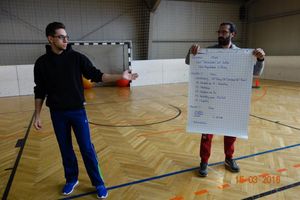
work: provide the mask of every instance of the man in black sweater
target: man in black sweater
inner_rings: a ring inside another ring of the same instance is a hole
[[[69,38],[65,30],[65,26],[59,22],[52,22],[46,28],[46,36],[50,45],[46,45],[46,53],[37,59],[34,68],[34,79],[36,86],[34,87],[35,101],[35,112],[34,127],[38,130],[42,128],[40,114],[45,97],[46,99],[46,104],[50,109],[51,118],[55,133],[59,146],[63,162],[66,183],[62,192],[65,195],[72,193],[75,187],[79,183],[78,178],[78,166],[76,157],[72,146],[71,129],[73,129],[83,158],[86,169],[92,183],[96,188],[98,198],[106,198],[108,194],[101,175],[96,153],[90,137],[90,133],[87,116],[84,106],[85,103],[82,76],[94,82],[112,82],[121,79],[134,80],[139,76],[135,73],[130,73],[128,70],[123,72],[123,74],[106,74],[95,68],[87,57],[73,50],[68,43]]]

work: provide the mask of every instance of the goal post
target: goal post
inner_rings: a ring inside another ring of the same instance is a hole
[[[69,43],[71,44],[73,49],[87,56],[91,61],[95,67],[99,69],[104,73],[121,73],[126,70],[131,69],[132,53],[132,45],[131,41],[73,41]],[[97,86],[106,85],[112,85],[110,84],[98,83]]]

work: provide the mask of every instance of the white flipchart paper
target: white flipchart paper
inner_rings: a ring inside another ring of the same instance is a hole
[[[233,136],[241,138],[248,138],[248,124],[250,108],[252,82],[255,59],[252,53],[253,49],[203,49],[196,56],[190,55],[190,68],[188,106],[188,116],[187,131],[195,133],[207,133],[221,135]]]

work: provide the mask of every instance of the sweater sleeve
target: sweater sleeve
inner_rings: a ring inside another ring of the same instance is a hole
[[[45,99],[46,95],[46,89],[45,84],[43,80],[42,73],[41,68],[42,70],[42,65],[39,59],[38,59],[35,64],[34,67],[34,80],[35,84],[34,91],[35,99]]]
[[[189,65],[190,63],[190,51],[188,51],[188,52],[185,59],[185,64]]]
[[[100,70],[93,66],[92,62],[84,55],[83,54],[79,54],[80,56],[80,65],[82,72],[83,76],[88,79],[89,79],[93,82],[102,82],[102,78],[103,74]]]
[[[254,66],[253,75],[258,76],[260,76],[262,74],[264,67],[264,61],[261,61],[257,60],[255,65]]]

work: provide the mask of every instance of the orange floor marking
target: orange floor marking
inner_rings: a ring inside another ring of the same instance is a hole
[[[169,200],[184,200],[184,198],[180,196],[181,197],[176,197]]]
[[[202,195],[208,193],[208,190],[204,189],[205,190],[200,190],[195,192],[195,195]]]
[[[271,174],[268,173],[263,173],[257,176],[264,177],[265,177]]]
[[[299,168],[300,166],[300,164],[297,164],[292,167]]]
[[[193,193],[196,195],[201,195],[205,194],[209,192],[207,189],[202,189],[204,190],[200,190]],[[217,186],[219,189],[223,189],[222,190],[230,187],[230,184],[226,183],[225,184]],[[248,181],[248,178],[239,177],[239,183],[244,183]],[[184,200],[184,197],[180,196],[179,196],[171,199],[169,200]],[[289,170],[286,168],[280,168],[275,171],[279,172],[283,172]],[[270,174],[268,173],[262,173],[257,176],[262,177],[270,176]],[[158,133],[167,133],[173,131],[180,130],[184,130],[182,129],[173,129],[175,130],[163,131]],[[293,165],[294,168],[300,168],[300,163],[298,164]]]
[[[220,189],[225,189],[231,186],[227,183],[219,186],[217,187]]]
[[[280,168],[282,169],[278,169],[277,172],[283,172],[288,170],[285,168]]]

